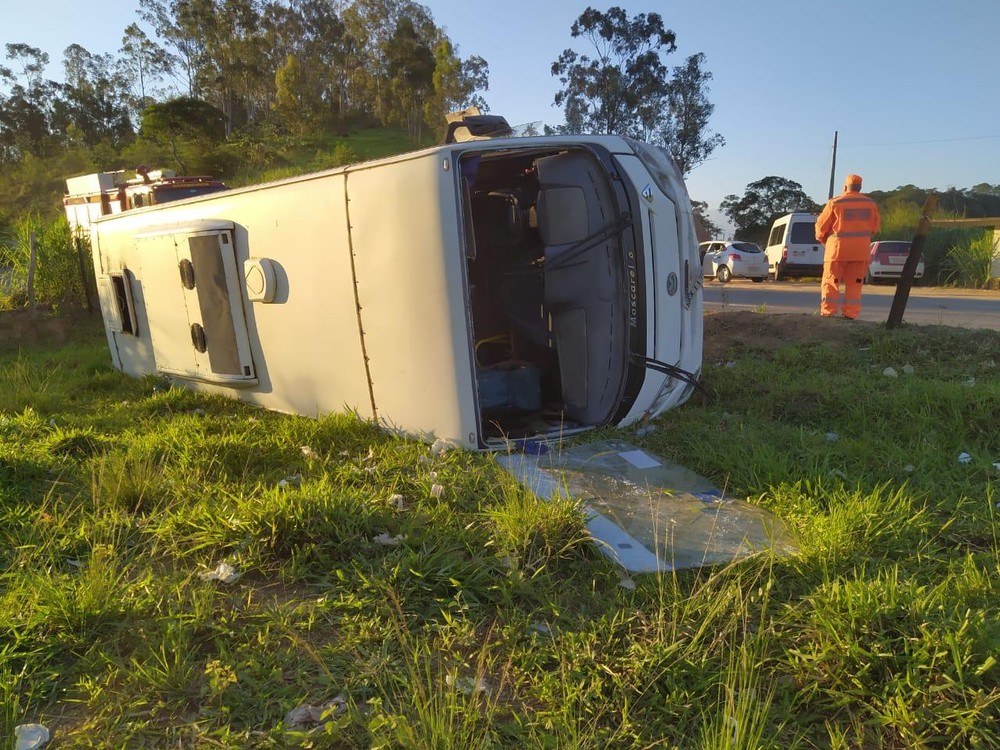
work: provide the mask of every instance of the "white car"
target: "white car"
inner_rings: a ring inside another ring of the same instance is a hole
[[[899,281],[903,267],[908,257],[911,245],[910,241],[877,241],[870,244],[870,262],[866,282],[871,283],[881,280]],[[925,265],[923,258],[918,261],[914,274],[914,280],[920,279],[924,275]]]
[[[702,262],[703,276],[716,278],[720,283],[728,283],[733,277],[749,278],[756,282],[762,282],[767,278],[769,270],[766,255],[756,243],[742,241],[712,241],[699,244],[699,249]]]

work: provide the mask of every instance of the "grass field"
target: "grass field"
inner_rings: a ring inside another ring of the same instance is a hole
[[[723,567],[636,578],[632,589],[588,540],[580,509],[570,500],[545,504],[525,492],[486,455],[431,450],[343,415],[315,420],[273,413],[169,387],[156,379],[132,380],[112,370],[98,320],[59,325],[18,340],[0,315],[0,745],[11,746],[15,725],[38,722],[52,730],[52,748],[246,748],[1000,748],[1000,425],[1000,334],[933,327],[897,329],[812,316],[724,313],[707,317],[704,382],[711,392],[660,418],[649,434],[619,433],[632,442],[701,473],[731,493],[772,511],[794,529],[800,552],[792,557],[761,556]],[[228,563],[239,577],[228,583],[206,575]]]

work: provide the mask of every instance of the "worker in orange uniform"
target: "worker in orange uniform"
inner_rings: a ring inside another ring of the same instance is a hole
[[[821,316],[837,316],[840,297],[840,283],[844,283],[843,317],[855,319],[860,315],[863,280],[869,269],[871,235],[880,229],[880,214],[876,203],[869,197],[861,193],[862,177],[850,173],[845,180],[844,192],[828,201],[818,218],[815,230],[816,239],[825,245],[824,266],[821,288]]]

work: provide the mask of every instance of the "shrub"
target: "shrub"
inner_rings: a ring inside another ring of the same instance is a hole
[[[992,261],[998,251],[994,245],[992,229],[984,232],[980,230],[972,237],[951,247],[945,260],[944,266],[946,282],[962,287],[985,288],[990,284]]]

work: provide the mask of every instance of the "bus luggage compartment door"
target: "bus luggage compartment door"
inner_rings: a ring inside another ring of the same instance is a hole
[[[232,229],[145,235],[136,238],[149,329],[157,370],[164,374],[210,383],[235,387],[249,387],[257,384],[243,308],[239,274],[235,256]]]

